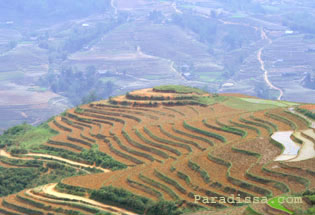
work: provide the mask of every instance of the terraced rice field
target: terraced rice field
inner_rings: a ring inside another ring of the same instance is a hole
[[[82,211],[86,214],[92,214],[98,211],[107,211],[117,215],[122,209],[88,200],[88,190],[97,190],[106,185],[125,189],[135,194],[155,200],[183,201],[182,207],[202,206],[203,210],[215,212],[220,209],[226,210],[226,214],[252,214],[248,211],[258,213],[265,210],[266,204],[238,207],[237,210],[231,209],[242,204],[221,201],[233,195],[237,196],[243,201],[257,197],[273,197],[294,192],[302,192],[315,186],[314,174],[315,170],[314,164],[315,154],[305,158],[303,148],[309,151],[315,145],[314,138],[315,134],[299,116],[287,112],[289,104],[281,105],[265,110],[250,111],[246,109],[234,108],[220,102],[210,105],[198,104],[166,104],[177,100],[182,101],[187,94],[168,92],[158,92],[146,89],[138,91],[106,101],[95,102],[68,110],[64,115],[55,117],[48,125],[59,133],[43,145],[57,150],[79,153],[95,148],[127,166],[127,168],[115,171],[108,171],[104,168],[98,167],[102,172],[63,179],[61,183],[66,186],[84,189],[83,197],[78,197],[68,194],[62,194],[55,184],[28,190],[3,198],[0,214],[54,214],[61,207],[60,214],[67,214],[67,210]],[[28,158],[36,156],[41,159],[50,158],[80,167],[97,167],[96,163],[89,163],[83,160],[72,162],[48,155],[29,153]],[[290,162],[280,162],[281,159],[275,159],[281,154],[289,154],[288,150],[298,157]],[[305,144],[290,151],[290,144],[300,144],[290,135],[295,132],[299,135],[295,136]],[[216,197],[216,201],[211,204],[196,200],[196,196],[211,198]],[[148,100],[146,97],[162,98],[154,105],[150,106],[155,100]],[[3,151],[0,155],[18,159]],[[137,214],[129,210],[124,210],[124,214]],[[245,98],[239,98],[239,106]],[[206,212],[197,212],[196,214],[209,214]]]

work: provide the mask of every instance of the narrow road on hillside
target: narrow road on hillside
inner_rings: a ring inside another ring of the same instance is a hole
[[[281,99],[283,95],[283,90],[273,85],[269,79],[268,75],[268,71],[265,68],[265,64],[263,60],[262,59],[262,53],[265,47],[261,47],[263,48],[260,48],[257,54],[257,58],[260,63],[261,67],[260,67],[263,72],[264,70],[264,79],[267,85],[271,88],[276,90],[280,93],[277,99],[277,100],[281,100]],[[262,29],[261,31],[261,35],[262,39],[267,40],[270,45],[272,42],[272,41],[266,34]]]
[[[114,10],[114,14],[117,14],[118,9],[117,8],[115,5],[114,0],[111,0],[111,6]]]
[[[171,71],[174,71],[172,72],[177,73],[180,78],[181,79],[185,81],[186,81],[186,79],[182,74],[181,72],[180,74],[179,70],[178,72],[174,66],[175,62],[173,61],[171,61]]]
[[[104,172],[109,172],[112,170],[101,168],[102,167],[97,167],[90,165],[77,162],[59,157],[51,155],[46,154],[32,153],[24,154],[22,155],[26,157],[19,157],[13,156],[9,153],[3,150],[0,150],[0,156],[3,156],[8,158],[15,159],[29,160],[31,158],[29,158],[25,156],[36,157],[40,157],[55,160],[59,161],[64,162],[71,165],[83,167],[88,168],[95,168],[100,170]]]
[[[173,9],[174,7],[175,12],[179,14],[183,14],[183,12],[177,8],[176,2],[172,3],[172,5]]]
[[[263,60],[262,59],[262,53],[265,47],[263,47],[259,49],[257,54],[257,58],[260,63],[261,67],[260,67],[263,72],[264,72],[264,79],[266,83],[269,87],[278,91],[279,91],[279,95],[277,99],[277,100],[281,100],[281,99],[283,95],[283,90],[273,85],[269,79],[268,75],[268,71],[265,68],[265,64]],[[228,25],[240,25],[248,27],[251,27],[255,29],[255,31],[258,31],[259,29],[258,27],[249,25],[249,24],[240,23],[236,23],[219,19],[223,24]],[[269,45],[273,42],[272,41],[267,35],[266,32],[262,29],[260,31],[260,36],[262,40],[267,40]]]
[[[57,183],[51,183],[53,184],[49,184],[42,186],[42,192],[44,192],[46,194],[54,196],[58,198],[64,198],[82,202],[88,205],[92,205],[97,207],[111,212],[112,213],[118,214],[137,215],[137,214],[120,208],[104,204],[101,203],[94,200],[89,199],[84,197],[72,195],[71,194],[61,193],[55,190]]]

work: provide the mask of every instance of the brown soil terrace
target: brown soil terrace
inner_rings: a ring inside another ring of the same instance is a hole
[[[232,194],[236,195],[261,197],[269,194],[274,196],[286,193],[286,191],[274,185],[277,181],[287,186],[293,192],[301,192],[307,189],[306,185],[289,176],[298,177],[310,182],[310,188],[315,188],[314,165],[315,158],[294,162],[277,162],[273,160],[281,154],[281,150],[273,144],[270,138],[270,132],[293,130],[287,122],[267,115],[271,114],[284,118],[297,126],[297,130],[308,130],[308,125],[297,116],[286,113],[287,109],[282,108],[251,112],[233,109],[222,104],[216,104],[209,106],[186,105],[182,106],[134,107],[126,105],[114,105],[105,100],[81,106],[79,111],[75,108],[68,110],[66,115],[57,117],[48,125],[60,133],[50,140],[60,142],[67,142],[67,146],[50,143],[45,144],[59,149],[77,152],[90,148],[93,144],[97,144],[100,151],[109,155],[118,161],[127,165],[127,169],[111,171],[98,167],[103,173],[66,178],[61,183],[91,189],[96,189],[110,185],[123,188],[135,194],[147,197],[153,200],[158,200],[157,192],[166,200],[173,200],[180,199],[189,202],[195,202],[192,195],[228,197]],[[84,204],[116,213],[133,214],[133,212],[96,202],[87,198],[61,193],[55,189],[56,184],[48,184],[36,189],[32,189],[19,193],[26,197],[56,207],[62,203],[62,198],[80,201]],[[57,161],[62,161],[70,165],[81,167],[94,167],[96,166],[73,161],[50,155],[29,153],[23,158],[13,156],[1,149],[0,155],[15,159],[31,159],[35,157],[50,158]],[[163,96],[172,98],[179,96],[174,93],[166,93],[154,92],[150,89],[134,91],[130,94],[138,96]],[[225,214],[242,214],[247,207],[234,208],[231,204],[225,203],[220,206],[229,208]],[[24,207],[28,207],[26,203],[18,199],[16,194],[3,198],[3,200]],[[213,211],[218,210],[218,205],[197,203]],[[259,211],[264,211],[264,205],[255,205],[254,210]],[[115,97],[116,101],[127,101],[125,96]],[[2,207],[8,211],[15,211],[2,202]],[[304,105],[303,108],[314,109],[314,105]],[[73,140],[78,139],[91,143],[91,145]],[[280,172],[288,176],[283,177],[279,176]],[[194,214],[207,214],[205,211]],[[148,101],[137,100],[138,103]],[[10,167],[1,163],[1,166]],[[51,195],[57,199],[52,200]]]

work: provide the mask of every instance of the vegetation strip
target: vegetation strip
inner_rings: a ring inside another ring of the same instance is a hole
[[[272,128],[271,128],[268,126],[264,124],[248,120],[244,119],[245,118],[240,118],[240,121],[244,123],[249,124],[260,127],[265,128],[268,132],[270,136],[273,132]]]
[[[192,126],[186,123],[186,121],[184,121],[183,124],[184,128],[185,128],[191,131],[201,134],[205,135],[209,137],[212,137],[224,143],[225,141],[226,143],[226,138],[218,134],[203,130]]]
[[[275,130],[273,131],[278,131],[278,126],[275,124],[269,121],[264,120],[256,117],[252,115],[251,114],[250,118],[258,122],[264,123],[269,125],[270,126]]]
[[[173,126],[172,128],[174,132],[175,132],[182,135],[195,139],[197,139],[209,144],[209,145],[214,146],[214,144],[211,140],[204,138],[203,137],[190,134],[177,129]]]
[[[207,172],[201,168],[198,164],[193,162],[190,159],[188,162],[188,167],[193,170],[198,172],[199,173],[206,184],[210,183],[210,178]]]
[[[113,134],[113,138],[122,150],[123,150],[134,155],[136,155],[147,159],[151,161],[152,161],[156,160],[151,155],[141,152],[134,150],[128,147],[123,144],[118,136],[114,135]]]
[[[222,127],[218,127],[210,124],[204,119],[203,121],[202,119],[203,124],[207,127],[211,129],[217,130],[220,131],[229,133],[241,136],[242,137],[244,137],[246,134],[246,132],[242,131],[242,130],[227,126]]]
[[[204,148],[202,148],[198,143],[191,141],[190,141],[186,139],[181,138],[174,135],[173,135],[165,130],[163,128],[160,124],[158,127],[160,128],[161,133],[162,133],[166,136],[175,140],[183,142],[194,146],[200,150],[202,150],[202,151],[206,149]]]
[[[127,178],[127,183],[131,186],[137,189],[139,189],[147,193],[156,197],[160,200],[164,199],[163,195],[158,191],[150,187],[133,180],[129,178]]]
[[[136,141],[133,140],[123,128],[122,133],[123,135],[127,140],[130,144],[136,147],[145,151],[150,152],[164,158],[168,158],[169,157],[166,153],[155,148],[152,148],[141,144]]]
[[[150,145],[166,150],[175,154],[178,156],[182,155],[180,154],[182,153],[178,151],[178,150],[168,146],[156,143],[148,139],[141,134],[138,130],[137,128],[135,131],[135,133],[141,140]]]
[[[273,119],[284,123],[288,125],[293,129],[291,130],[295,130],[297,129],[297,125],[293,122],[282,116],[277,115],[267,112],[266,111],[265,116]]]
[[[257,186],[241,180],[233,177],[230,174],[230,170],[232,167],[232,163],[226,161],[222,159],[215,157],[209,153],[207,158],[212,161],[218,164],[228,167],[227,175],[227,179],[233,184],[242,188],[255,192],[267,197],[271,197],[272,196],[272,192],[271,191]]]
[[[295,113],[285,110],[284,112],[296,118],[302,122],[306,127],[310,127],[311,125],[311,123],[301,116]]]
[[[275,180],[269,179],[259,176],[250,173],[250,170],[255,166],[255,164],[256,163],[252,164],[250,168],[246,171],[245,176],[249,179],[254,181],[260,183],[267,185],[272,184],[270,185],[284,193],[286,193],[290,192],[290,188],[285,184],[281,182]],[[232,147],[232,150],[236,152],[244,154],[249,156],[253,156],[259,159],[257,162],[259,162],[262,156],[258,153]]]
[[[180,199],[178,195],[171,189],[165,185],[158,182],[145,176],[141,174],[139,174],[139,179],[148,184],[159,189],[160,189],[166,193],[170,196],[175,200],[179,200]]]
[[[160,142],[170,145],[179,147],[187,149],[189,152],[193,152],[192,151],[191,147],[181,143],[170,141],[159,137],[153,134],[150,130],[145,127],[143,128],[145,133],[147,134],[153,139]]]
[[[178,191],[184,194],[188,193],[187,192],[186,189],[181,186],[178,182],[168,177],[155,169],[154,171],[154,175],[166,183],[171,185],[175,187]]]
[[[243,124],[229,120],[231,121],[229,122],[238,127],[245,128],[252,130],[254,130],[257,134],[258,135],[260,136],[261,134],[260,130],[258,128],[244,124]]]
[[[312,112],[306,109],[300,108],[296,108],[297,111],[301,113],[307,117],[309,117],[311,119],[315,120],[315,113]]]

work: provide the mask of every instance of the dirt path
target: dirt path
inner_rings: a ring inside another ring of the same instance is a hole
[[[175,1],[172,5],[173,9],[174,7],[175,12],[179,14],[183,14],[183,12],[177,8],[176,3]]]
[[[51,183],[53,184],[48,184],[41,187],[43,192],[46,194],[48,194],[59,198],[63,198],[80,201],[81,202],[83,203],[92,205],[97,207],[101,209],[107,210],[111,212],[115,211],[116,213],[114,214],[123,214],[132,215],[136,215],[138,214],[129,211],[108,205],[104,204],[101,203],[84,197],[72,195],[71,194],[61,193],[55,190],[57,183]]]
[[[176,70],[176,68],[174,66],[175,62],[173,61],[171,61],[171,65],[170,68],[171,66],[171,71],[172,71],[177,74],[178,74],[178,75],[180,78],[181,79],[185,81],[186,81],[186,78],[182,75],[183,74]]]
[[[269,79],[268,75],[268,71],[265,69],[265,65],[263,60],[262,59],[262,53],[264,49],[264,47],[263,47],[259,49],[257,54],[257,58],[261,65],[261,70],[264,71],[264,79],[266,83],[269,87],[278,91],[279,91],[280,95],[278,96],[277,100],[281,100],[281,99],[283,95],[283,90],[273,85]],[[254,28],[257,32],[259,29],[259,28],[255,26],[254,27],[249,25],[250,24],[237,23],[226,21],[220,19],[219,22],[220,20],[223,24],[230,25],[240,25]],[[260,31],[260,35],[262,40],[267,40],[269,45],[273,42],[272,41],[267,35],[266,32],[262,29]]]
[[[280,94],[277,99],[277,100],[281,100],[281,99],[283,95],[283,90],[273,85],[270,81],[268,76],[268,72],[265,68],[265,65],[263,60],[262,59],[262,52],[264,49],[264,47],[260,48],[257,54],[257,58],[261,65],[261,70],[264,71],[264,79],[267,85],[271,88],[276,90],[280,92]],[[272,41],[266,34],[262,29],[261,31],[261,35],[262,39],[267,40],[270,45],[272,42]]]
[[[111,6],[114,10],[114,14],[117,14],[118,9],[117,8],[115,5],[114,0],[111,0]]]
[[[110,172],[110,170],[99,167],[97,167],[90,165],[77,162],[70,160],[55,156],[51,155],[43,154],[31,153],[27,153],[29,154],[25,154],[22,156],[39,157],[46,158],[54,160],[61,161],[67,163],[71,165],[83,167],[90,168],[95,168],[100,170],[104,172]],[[0,150],[0,155],[3,156],[13,159],[19,159],[28,160],[31,158],[23,157],[17,157],[13,156],[7,152],[3,150]]]

